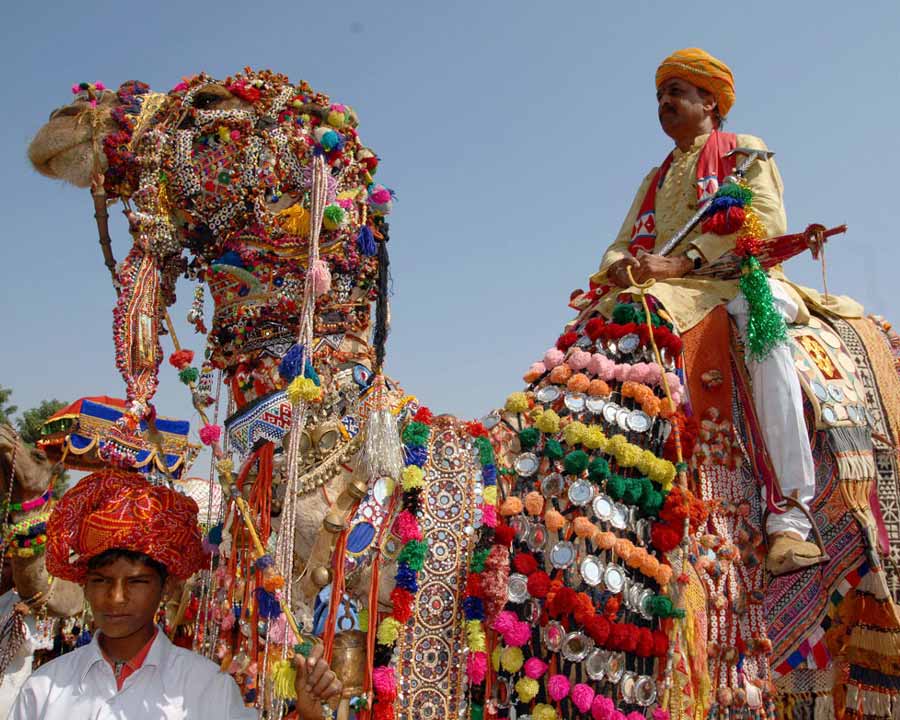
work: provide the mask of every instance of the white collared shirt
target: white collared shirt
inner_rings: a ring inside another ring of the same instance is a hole
[[[91,643],[60,657],[41,667],[25,682],[8,720],[256,720],[257,713],[243,704],[238,687],[230,675],[220,672],[218,666],[200,655],[173,645],[162,631],[158,633],[142,666],[125,680],[121,691],[117,691],[113,670],[103,657],[95,635]]]

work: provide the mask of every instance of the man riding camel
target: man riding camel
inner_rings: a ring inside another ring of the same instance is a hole
[[[661,167],[652,169],[643,181],[614,243],[606,250],[598,272],[591,279],[593,286],[605,290],[595,309],[608,317],[620,292],[633,286],[627,269],[636,283],[657,281],[648,292],[659,300],[681,333],[689,331],[717,306],[724,304],[746,340],[749,308],[736,280],[719,280],[688,276],[734,248],[738,233],[718,234],[694,228],[669,255],[659,252],[696,213],[701,202],[715,193],[726,176],[734,172],[735,158],[727,153],[768,150],[760,138],[722,132],[721,127],[736,98],[732,72],[724,63],[698,48],[676,51],[662,62],[656,72],[658,115],[663,130],[676,145]],[[809,508],[815,489],[814,466],[804,416],[801,388],[788,345],[782,341],[762,359],[748,359],[755,409],[781,492]],[[817,563],[822,557],[818,546],[806,540],[813,526],[804,511],[793,508],[770,516],[766,530],[769,537],[768,568],[780,575]],[[783,236],[788,228],[782,200],[782,180],[773,159],[766,152],[747,168],[744,180],[752,191],[753,209],[764,227],[763,237]],[[788,323],[807,323],[809,316],[807,305],[842,316],[860,317],[861,309],[853,300],[832,296],[826,297],[787,282],[779,268],[771,270],[769,284],[776,309]]]
[[[126,473],[107,470],[84,479],[61,499],[47,523],[47,568],[53,576],[81,583],[97,629],[91,642],[44,665],[26,681],[10,714],[10,720],[66,720],[84,718],[116,720],[146,719],[245,720],[258,717],[255,709],[246,708],[235,680],[206,658],[172,644],[154,622],[161,601],[176,580],[185,580],[200,568],[203,560],[196,502],[185,496]],[[322,717],[320,699],[339,694],[342,686],[323,659],[320,643],[306,659],[298,655],[296,688],[301,699],[300,717]]]

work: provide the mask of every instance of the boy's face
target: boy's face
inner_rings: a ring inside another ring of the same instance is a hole
[[[140,562],[118,557],[114,562],[96,569],[89,570],[84,588],[85,596],[90,605],[98,628],[109,638],[125,638],[152,624],[164,592],[168,588],[169,580],[164,584],[156,570]]]

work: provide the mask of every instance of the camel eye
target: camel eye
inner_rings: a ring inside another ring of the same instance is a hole
[[[56,118],[70,116],[70,117],[79,115],[83,109],[84,105],[72,104],[53,110],[49,117],[50,121]]]
[[[200,92],[194,97],[193,104],[195,108],[203,110],[208,109],[214,105],[220,100],[220,96],[216,94],[207,92]]]

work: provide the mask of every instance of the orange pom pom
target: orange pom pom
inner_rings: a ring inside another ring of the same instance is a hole
[[[661,563],[655,576],[658,583],[661,587],[666,587],[672,579],[672,567],[662,564]]]
[[[601,531],[595,535],[594,540],[599,547],[604,550],[609,550],[613,548],[617,539],[616,535],[611,532],[605,531]]]
[[[562,514],[555,510],[549,510],[545,513],[544,518],[545,524],[548,530],[553,531],[560,531],[565,525],[565,519]]]
[[[587,518],[583,516],[580,516],[575,518],[573,526],[576,536],[583,538],[587,538],[592,537],[598,528]]]
[[[542,513],[544,505],[544,499],[542,494],[536,491],[532,491],[527,494],[525,498],[525,508],[528,513],[533,516],[537,516]]]
[[[635,550],[635,546],[629,541],[623,538],[616,538],[613,548],[616,555],[626,561],[631,557]]]
[[[501,515],[506,516],[512,516],[521,513],[523,509],[523,504],[521,499],[511,495],[504,500],[500,508]]]
[[[564,364],[563,365],[559,365],[552,369],[549,378],[551,383],[559,385],[566,384],[571,377],[573,373],[572,369]]]
[[[584,373],[575,373],[567,382],[567,389],[573,392],[584,393],[588,390],[591,381]]]
[[[606,397],[610,395],[611,391],[609,385],[603,380],[599,379],[593,379],[590,383],[587,391],[590,396],[597,397]]]
[[[660,402],[659,415],[663,418],[669,418],[675,413],[676,409],[673,401],[668,398],[663,398]]]

